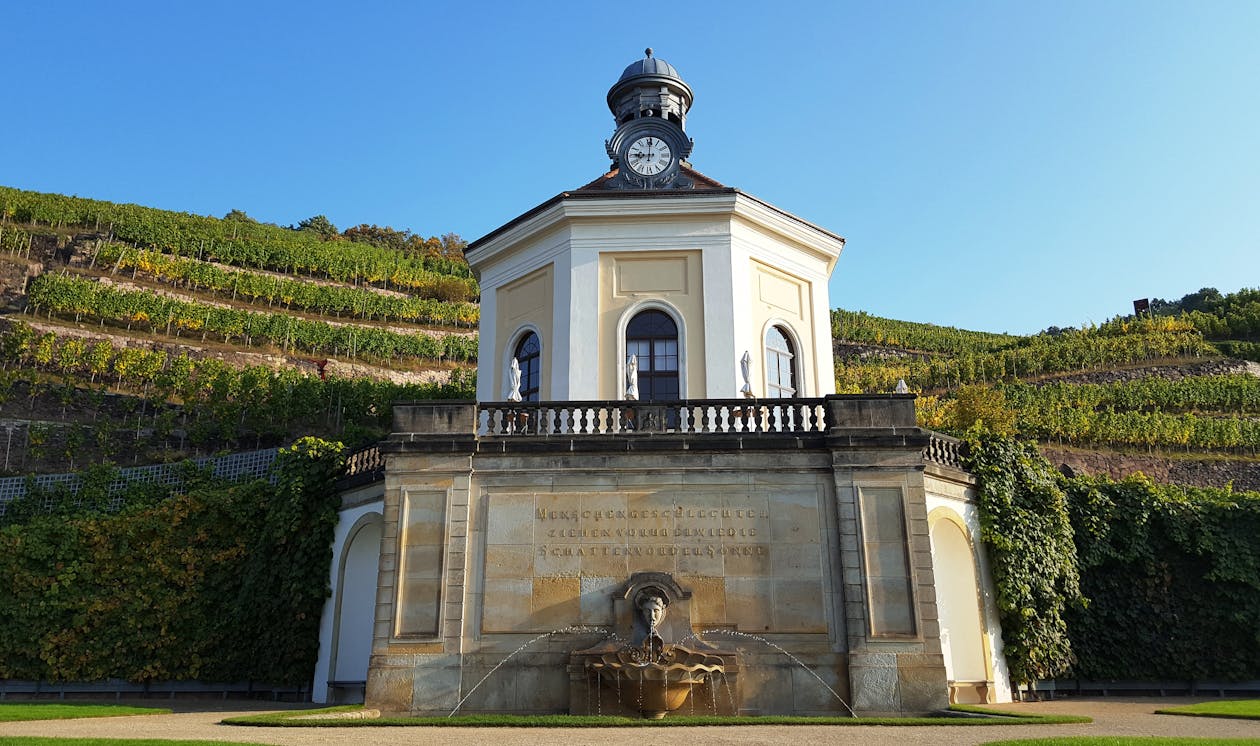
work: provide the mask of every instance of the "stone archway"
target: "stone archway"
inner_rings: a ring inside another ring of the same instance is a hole
[[[950,518],[942,517],[932,522],[930,533],[943,650],[950,689],[950,701],[960,703],[984,703],[990,700],[992,685],[976,575],[976,564],[971,542],[959,524]]]

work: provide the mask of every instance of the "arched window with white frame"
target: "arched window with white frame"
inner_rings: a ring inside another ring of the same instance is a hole
[[[517,343],[513,356],[517,361],[521,373],[519,392],[522,401],[539,401],[541,385],[541,344],[537,332],[529,331]]]
[[[642,401],[663,400],[676,400],[680,398],[680,362],[678,325],[668,314],[655,308],[638,312],[630,321],[626,328],[626,358],[636,355],[638,396]]]
[[[766,397],[771,398],[791,398],[797,395],[799,375],[797,369],[797,356],[789,334],[781,327],[776,325],[769,328],[766,333],[765,346],[766,370]]]

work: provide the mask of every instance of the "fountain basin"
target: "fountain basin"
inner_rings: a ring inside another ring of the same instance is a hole
[[[726,665],[721,657],[677,646],[667,646],[655,660],[649,660],[643,649],[627,648],[590,656],[585,664],[587,669],[596,674],[599,683],[606,692],[614,692],[622,709],[637,710],[642,717],[661,720],[668,712],[676,711],[699,689],[713,685],[717,675],[724,676]]]

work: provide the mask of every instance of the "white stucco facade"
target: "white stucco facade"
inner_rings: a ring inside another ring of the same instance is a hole
[[[680,326],[681,398],[735,398],[742,384],[738,362],[746,351],[752,359],[753,394],[766,396],[764,349],[767,323],[773,320],[794,341],[798,396],[822,396],[834,392],[827,283],[844,243],[843,239],[738,191],[723,189],[689,192],[600,196],[566,193],[475,242],[466,256],[481,280],[482,298],[479,357],[478,400],[495,401],[506,399],[507,373],[515,343],[528,330],[538,333],[542,345],[541,400],[593,400],[625,397],[625,326],[631,312],[651,305],[669,315]]]

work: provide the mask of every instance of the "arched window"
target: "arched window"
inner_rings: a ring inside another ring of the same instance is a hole
[[[780,326],[771,326],[766,335],[766,360],[767,398],[790,398],[796,396],[797,386],[795,355],[790,338]]]
[[[521,376],[519,392],[523,401],[540,401],[540,369],[541,347],[538,335],[531,331],[522,338],[517,344],[514,355],[519,365]]]
[[[646,310],[634,316],[626,328],[626,357],[637,356],[638,374],[637,378],[638,398],[643,401],[658,400],[676,400],[680,398],[678,331],[677,325],[670,316],[660,310]]]

